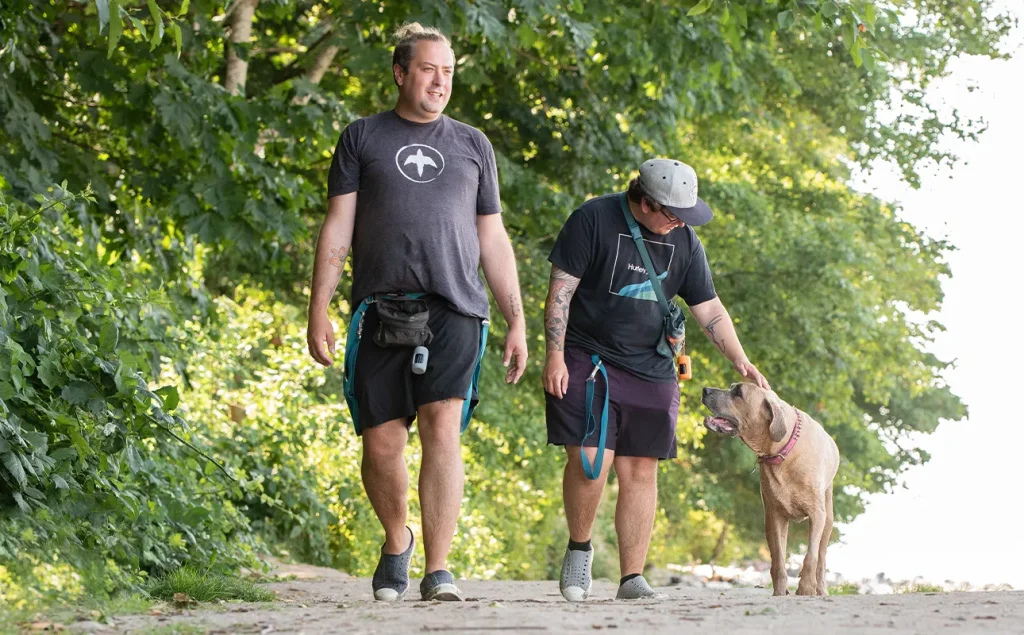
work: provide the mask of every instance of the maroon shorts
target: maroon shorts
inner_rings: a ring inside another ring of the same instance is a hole
[[[677,453],[675,433],[680,401],[680,392],[677,382],[658,383],[642,379],[610,364],[604,363],[610,388],[606,447],[620,456],[655,457],[662,459],[675,458]],[[561,400],[545,391],[548,443],[558,445],[594,447],[598,445],[600,432],[599,428],[583,442],[587,427],[585,419],[586,381],[594,367],[589,353],[577,348],[566,348],[565,359],[569,374],[568,391]],[[599,372],[596,376],[593,406],[594,419],[599,427],[605,392],[605,380]]]

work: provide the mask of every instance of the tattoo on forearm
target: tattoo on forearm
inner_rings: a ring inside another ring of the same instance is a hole
[[[508,299],[512,318],[517,318],[521,313],[521,308],[519,302],[514,293],[508,293]]]
[[[553,266],[551,276],[547,307],[545,313],[546,335],[548,348],[557,351],[564,351],[565,337],[571,299],[581,280]]]
[[[725,353],[725,340],[724,336],[720,338],[716,338],[715,333],[715,329],[724,318],[724,316],[718,315],[707,323],[704,327],[704,329],[707,333],[709,338],[724,355]]]
[[[330,251],[329,264],[338,269],[343,269],[345,257],[346,257],[348,248],[346,247],[342,247],[337,249],[333,248]]]

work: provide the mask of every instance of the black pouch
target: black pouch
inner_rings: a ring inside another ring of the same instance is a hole
[[[673,360],[681,353],[685,340],[685,315],[682,309],[674,302],[669,302],[669,314],[663,318],[663,332],[656,351],[662,356]]]
[[[376,301],[379,324],[373,336],[374,343],[382,347],[412,347],[425,345],[432,340],[432,333],[427,325],[429,313],[426,303],[420,299],[398,298],[381,298]]]

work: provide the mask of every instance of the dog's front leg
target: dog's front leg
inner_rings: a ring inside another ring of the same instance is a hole
[[[817,574],[816,572],[817,582],[816,591],[819,596],[828,596],[826,577],[826,553],[833,527],[833,495],[831,486],[826,490],[825,499],[825,520],[818,551]]]
[[[812,511],[809,515],[809,526],[808,549],[802,565],[798,587],[797,595],[816,595],[818,586],[817,579],[819,552],[819,548],[822,538],[826,521],[825,509],[819,508]]]
[[[771,573],[774,596],[783,596],[788,594],[788,578],[786,570],[786,552],[789,524],[788,518],[783,514],[773,510],[773,506],[768,501],[764,501],[765,513],[766,536],[771,558]]]

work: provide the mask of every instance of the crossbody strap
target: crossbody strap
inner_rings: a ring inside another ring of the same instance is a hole
[[[669,316],[670,310],[660,280],[656,274],[638,225],[629,208],[626,194],[622,192],[619,196],[621,207],[632,237],[639,251],[649,278],[651,282],[653,290],[664,314]]]

